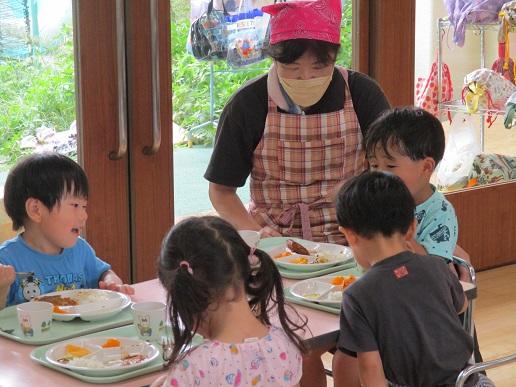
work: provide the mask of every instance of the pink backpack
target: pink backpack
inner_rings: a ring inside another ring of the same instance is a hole
[[[467,23],[471,23],[484,24],[498,21],[498,14],[503,4],[507,2],[507,0],[444,0],[448,13],[449,20],[454,25],[454,33],[453,40],[456,45],[462,47],[464,43],[465,35],[465,27]]]

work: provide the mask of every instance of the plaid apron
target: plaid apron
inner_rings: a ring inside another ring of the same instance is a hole
[[[308,115],[286,114],[277,111],[277,106],[272,99],[268,97],[268,108],[263,137],[254,152],[250,188],[251,195],[250,212],[253,217],[262,227],[269,226],[286,236],[294,236],[316,241],[338,243],[344,243],[345,239],[338,229],[335,206],[331,198],[332,192],[338,189],[339,184],[364,171],[366,167],[365,155],[362,144],[362,135],[353,105],[348,83],[348,74],[346,70],[339,67],[345,81],[345,101],[343,109],[331,113]]]

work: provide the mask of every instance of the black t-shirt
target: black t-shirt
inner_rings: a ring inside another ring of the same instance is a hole
[[[212,156],[204,177],[211,182],[232,187],[239,187],[243,186],[252,169],[253,152],[262,138],[268,109],[267,73],[250,81],[237,91],[226,105],[220,117]],[[380,87],[373,79],[362,73],[348,70],[349,87],[354,108],[363,134],[379,114],[390,107],[386,97]],[[345,99],[345,81],[339,70],[335,68],[332,80],[320,101],[305,111],[305,114],[318,114],[338,111],[343,108]]]
[[[376,264],[360,279],[345,291],[341,312],[338,348],[347,353],[379,351],[381,357],[386,378],[394,383],[413,387],[444,386],[453,386],[460,371],[465,368],[473,350],[472,337],[462,328],[458,314],[464,304],[464,293],[460,283],[440,257],[417,255],[407,251],[381,261]]]

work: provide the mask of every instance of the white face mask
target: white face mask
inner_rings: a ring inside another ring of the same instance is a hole
[[[333,74],[333,72],[327,76],[315,78],[313,78],[307,80],[295,79],[286,79],[278,76],[279,81],[282,86],[294,103],[303,108],[311,106],[317,103],[322,97],[330,84]]]

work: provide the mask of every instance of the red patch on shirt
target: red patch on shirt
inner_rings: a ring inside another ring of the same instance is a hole
[[[408,271],[406,267],[406,266],[403,265],[393,270],[394,274],[398,280],[408,275]]]

